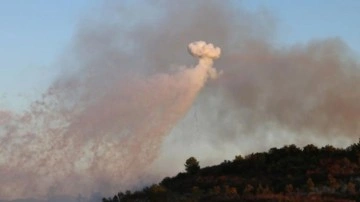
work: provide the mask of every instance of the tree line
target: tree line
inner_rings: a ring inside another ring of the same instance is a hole
[[[195,157],[191,157],[185,161],[185,172],[180,173],[174,177],[166,177],[160,183],[147,187],[140,191],[130,192],[132,191],[120,192],[112,197],[103,198],[103,202],[157,201],[259,201],[305,201],[309,200],[322,201],[360,201],[360,141],[345,148],[336,148],[330,145],[319,148],[312,144],[300,148],[293,144],[285,146],[281,148],[272,148],[266,152],[261,152],[249,154],[245,156],[240,155],[236,155],[233,160],[226,160],[219,165],[202,168],[199,167],[199,162]]]

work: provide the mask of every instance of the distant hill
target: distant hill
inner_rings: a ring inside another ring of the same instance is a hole
[[[103,202],[159,201],[186,202],[194,201],[219,202],[246,201],[336,201],[340,202],[353,201],[360,201],[360,141],[344,149],[336,148],[330,145],[319,148],[311,144],[299,149],[296,145],[288,145],[281,148],[272,148],[267,152],[253,153],[243,157],[239,155],[233,161],[225,161],[219,165],[212,166],[199,169],[187,169],[190,165],[186,165],[187,173],[180,173],[174,177],[167,177],[158,184],[155,184],[140,191],[130,192],[131,191],[121,192],[111,197],[103,198]]]

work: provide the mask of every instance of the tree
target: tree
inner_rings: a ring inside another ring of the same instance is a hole
[[[244,195],[247,195],[252,194],[252,193],[254,189],[254,188],[251,184],[247,184],[244,189],[243,192]]]
[[[292,184],[287,184],[285,187],[285,191],[288,195],[289,194],[293,193],[294,189]]]
[[[330,173],[328,176],[328,181],[330,188],[332,188],[334,191],[340,187],[340,185],[337,181],[335,177],[333,177]]]
[[[244,160],[244,158],[240,155],[236,155],[234,160],[232,161],[235,162],[240,162]]]
[[[307,183],[307,187],[308,191],[311,191],[309,192],[314,191],[315,185],[312,179],[313,178],[308,178]]]
[[[167,198],[167,190],[164,186],[155,184],[153,185],[149,188],[149,194],[148,194],[150,197],[150,201],[168,201]]]
[[[261,195],[259,194],[263,194],[264,189],[261,183],[258,185],[257,191],[256,189],[256,194]]]
[[[350,182],[347,184],[347,190],[349,194],[354,195],[356,194],[356,186],[355,188],[356,185],[354,183]]]
[[[187,172],[187,173],[191,174],[195,174],[200,170],[199,161],[197,161],[197,159],[193,157],[190,157],[190,158],[186,160],[185,165],[185,169]]]
[[[311,144],[308,145],[303,148],[304,153],[309,154],[317,154],[319,150],[315,145]]]

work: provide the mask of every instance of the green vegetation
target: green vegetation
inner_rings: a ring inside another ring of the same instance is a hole
[[[196,158],[192,157],[190,157],[190,158],[186,160],[185,165],[185,169],[187,172],[188,173],[193,175],[199,172],[200,168],[199,163]]]
[[[186,160],[185,165],[186,173],[180,173],[176,176],[171,178],[167,177],[159,183],[143,189],[142,191],[119,193],[112,197],[103,199],[103,202],[161,201],[182,202],[188,202],[203,201],[209,202],[258,201],[354,201],[360,201],[360,141],[344,149],[340,149],[329,145],[319,148],[313,145],[308,145],[301,149],[294,145],[288,145],[281,148],[272,148],[267,152],[253,153],[244,157],[237,155],[233,161],[224,161],[222,164],[200,169],[198,161],[193,156]]]

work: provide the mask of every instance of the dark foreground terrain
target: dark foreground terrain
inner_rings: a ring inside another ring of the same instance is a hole
[[[120,192],[108,198],[102,198],[103,202],[157,201],[186,202],[194,201],[213,202],[253,201],[334,201],[342,202],[351,201],[360,201],[360,141],[344,149],[340,149],[329,145],[319,148],[313,145],[308,145],[303,148],[299,148],[294,145],[290,145],[279,148],[272,148],[268,152],[256,153],[251,154],[244,157],[237,155],[233,161],[224,161],[222,164],[200,169],[198,162],[194,157],[190,158],[185,162],[186,173],[180,173],[174,177],[167,177],[159,183],[135,192]]]

